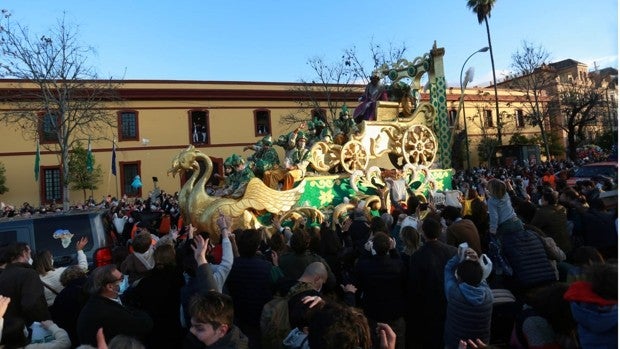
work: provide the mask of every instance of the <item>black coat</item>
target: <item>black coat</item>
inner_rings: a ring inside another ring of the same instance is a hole
[[[76,329],[77,327],[77,321],[82,308],[88,300],[88,296],[83,287],[87,279],[86,277],[81,277],[83,278],[74,279],[68,282],[68,283],[55,298],[54,303],[50,309],[53,321],[61,328],[66,330],[74,348],[79,342]]]
[[[439,241],[428,241],[412,255],[410,265],[406,296],[408,301],[407,312],[408,329],[412,328],[416,333],[414,335],[420,344],[419,348],[443,348],[443,335],[447,304],[444,288],[444,268],[448,260],[452,258],[457,252],[456,248]]]
[[[403,316],[405,312],[403,305],[405,302],[405,295],[406,275],[402,260],[398,255],[392,257],[388,255],[382,256],[375,256],[359,259],[354,270],[354,276],[355,284],[361,294],[361,306],[368,317],[379,322],[389,322],[397,319]]]
[[[124,294],[123,303],[130,306],[143,310],[153,319],[154,325],[152,334],[148,336],[146,341],[147,347],[151,349],[162,348],[171,348],[179,346],[182,341],[185,334],[182,329],[179,314],[181,289],[184,285],[185,281],[181,270],[174,267],[165,267],[161,268],[156,266],[134,287],[129,288]]]
[[[250,347],[255,348],[261,343],[260,320],[263,306],[273,298],[273,286],[271,282],[271,272],[272,264],[257,255],[252,257],[238,257],[234,259],[233,265],[225,283],[229,293],[233,300],[235,323],[248,338]]]
[[[98,295],[91,296],[79,315],[77,330],[80,344],[87,344],[97,347],[96,334],[99,328],[102,327],[106,338],[106,342],[108,342],[117,335],[121,334],[134,337],[142,341],[150,334],[153,328],[153,320],[147,313],[124,306],[110,299]]]
[[[43,285],[38,274],[29,264],[23,263],[13,263],[8,265],[4,271],[0,274],[0,294],[11,299],[4,317],[4,327],[2,335],[2,344],[9,346],[23,346],[27,343],[27,339],[23,334],[23,325],[29,325],[35,321],[49,320],[51,318],[44,295]]]

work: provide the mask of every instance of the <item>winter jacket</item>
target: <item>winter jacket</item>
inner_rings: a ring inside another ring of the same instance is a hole
[[[427,348],[443,348],[443,336],[446,313],[446,299],[444,289],[444,268],[448,260],[457,253],[457,249],[439,241],[427,241],[421,248],[414,252],[411,258],[406,292],[407,320],[412,326],[408,327],[412,329],[414,337],[419,339],[420,347]]]
[[[455,276],[455,270],[459,262],[459,256],[454,256],[446,265],[444,270],[445,280],[445,293],[447,301],[447,306],[444,336],[444,342],[447,348],[458,348],[459,340],[464,339],[480,339],[487,344],[490,338],[491,320],[493,305],[493,295],[488,285],[484,280],[477,286],[472,286],[463,282],[458,282]]]
[[[44,295],[43,286],[38,274],[29,264],[23,263],[10,263],[0,275],[0,294],[11,299],[4,317],[4,326],[2,336],[1,343],[7,346],[22,346],[27,344],[27,339],[23,333],[24,324],[28,326],[34,321],[50,320],[51,318]]]
[[[248,332],[245,326],[256,330],[260,335],[260,319],[263,306],[273,298],[273,294],[271,280],[271,271],[272,267],[271,263],[258,256],[251,257],[238,257],[234,259],[233,265],[226,281],[226,286],[230,296],[233,298],[235,322],[248,337],[252,340],[253,334]]]
[[[149,335],[153,327],[153,319],[145,312],[124,306],[114,300],[97,295],[92,295],[82,310],[78,318],[77,332],[81,344],[97,345],[96,334],[99,328],[103,328],[107,343],[114,337],[119,334],[135,337],[142,341]]]
[[[578,333],[580,342],[583,349],[598,348],[605,349],[618,348],[618,313],[617,300],[604,299],[592,291],[592,287],[589,282],[581,281],[577,281],[572,284],[564,295],[564,299],[570,302],[573,317],[578,325]]]
[[[502,251],[505,258],[513,270],[513,275],[517,287],[521,289],[526,289],[547,284],[557,280],[554,268],[549,262],[543,241],[537,234],[530,230],[524,229],[523,230],[503,235],[501,239]]]
[[[230,325],[230,329],[227,334],[216,342],[208,346],[198,340],[192,333],[188,333],[184,341],[183,346],[184,349],[248,349],[248,339],[241,331],[238,327],[234,325]]]
[[[361,296],[361,307],[369,318],[379,322],[389,322],[404,316],[405,310],[402,305],[405,303],[405,292],[406,278],[405,269],[399,255],[394,259],[387,254],[381,256],[377,255],[370,257],[363,257],[358,260],[354,270],[354,282]]]
[[[489,231],[492,233],[497,233],[498,227],[503,223],[507,221],[516,217],[516,214],[514,210],[508,193],[507,193],[500,199],[491,196],[488,201],[488,209],[490,222]]]
[[[548,206],[543,206],[537,210],[531,222],[531,224],[539,228],[544,232],[546,236],[551,237],[562,250],[566,253],[570,252],[572,246],[571,245],[570,238],[568,233],[567,214],[565,207],[560,205],[546,205]]]

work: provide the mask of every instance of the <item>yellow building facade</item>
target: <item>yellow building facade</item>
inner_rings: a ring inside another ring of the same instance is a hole
[[[317,112],[335,116],[343,102],[353,111],[365,86],[356,86],[360,93],[337,96],[339,103],[336,110],[329,110],[327,100],[319,101],[319,108],[300,108],[300,94],[294,90],[300,85],[290,83],[177,81],[121,81],[117,89],[120,99],[102,103],[102,108],[116,120],[116,127],[109,128],[105,134],[79,135],[85,148],[89,135],[96,166],[101,166],[103,177],[96,190],[90,193],[97,202],[106,196],[146,197],[155,185],[152,178],[157,177],[157,187],[172,194],[180,189],[184,179],[167,175],[171,160],[182,150],[192,144],[213,159],[219,172],[223,160],[234,153],[247,157],[252,151],[242,151],[245,146],[254,144],[268,134],[276,137],[291,131],[299,124],[285,124],[280,121],[288,115],[297,115],[308,120]],[[14,125],[6,124],[0,128],[0,161],[5,167],[6,185],[10,190],[1,196],[0,201],[18,206],[25,202],[35,205],[62,202],[62,180],[59,154],[46,144],[41,144],[39,181],[34,180],[34,170],[36,142]],[[495,136],[494,95],[492,89],[469,88],[464,92],[464,108],[472,166],[480,164],[476,151],[477,143],[486,135]],[[537,132],[534,128],[520,123],[522,106],[514,92],[499,90],[499,98],[506,144],[512,133],[529,135]],[[449,88],[447,92],[447,107],[451,121],[459,129],[463,127],[463,113],[459,114],[460,88]],[[17,81],[0,81],[0,91],[6,95],[24,87]],[[71,203],[84,202],[83,191],[71,191],[69,199]],[[137,174],[142,178],[143,188],[134,191],[130,184]],[[2,102],[0,112],[9,112],[15,105]],[[112,174],[113,143],[115,145],[116,175]],[[276,146],[282,162],[284,158],[283,150]],[[486,122],[489,110],[492,116],[491,123]],[[422,94],[422,100],[428,100],[428,95]]]

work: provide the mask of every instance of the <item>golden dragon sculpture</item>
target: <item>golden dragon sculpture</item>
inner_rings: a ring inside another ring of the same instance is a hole
[[[171,167],[167,172],[173,175],[187,171],[193,171],[190,179],[184,184],[179,193],[179,205],[185,221],[197,227],[198,231],[208,232],[212,241],[218,244],[220,237],[219,230],[216,222],[220,212],[232,219],[232,230],[239,228],[259,228],[261,225],[253,211],[265,211],[275,214],[280,215],[290,210],[297,202],[303,193],[305,186],[304,180],[291,190],[279,191],[269,188],[259,178],[254,178],[249,181],[244,196],[238,199],[212,196],[207,193],[205,186],[212,173],[213,163],[209,157],[191,145],[173,158]]]

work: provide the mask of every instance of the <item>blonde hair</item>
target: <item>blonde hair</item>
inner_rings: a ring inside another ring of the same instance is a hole
[[[498,179],[494,178],[488,182],[488,189],[490,194],[494,197],[498,199],[499,199],[503,198],[506,193],[506,187],[505,183]]]

